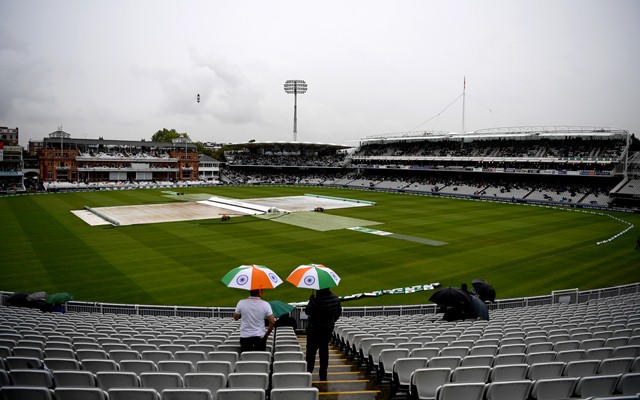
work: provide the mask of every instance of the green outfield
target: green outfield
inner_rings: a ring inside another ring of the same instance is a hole
[[[640,282],[640,252],[634,249],[639,234],[640,214],[599,212],[421,196],[326,188],[257,187],[216,187],[183,189],[185,196],[168,196],[160,190],[109,191],[12,196],[0,198],[0,229],[2,240],[2,254],[0,260],[0,291],[72,292],[77,300],[124,303],[211,306],[232,306],[247,293],[226,287],[219,280],[230,268],[251,263],[269,266],[283,278],[299,264],[321,263],[331,267],[341,275],[342,282],[335,292],[342,295],[438,282],[446,286],[458,286],[477,277],[493,283],[499,298],[544,295],[555,289],[578,288],[582,290]],[[94,207],[151,204],[179,201],[208,194],[240,199],[302,195],[306,193],[350,198],[375,202],[375,206],[327,210],[320,215],[345,217],[379,223],[368,228],[393,233],[393,238],[346,229],[318,230],[251,216],[235,217],[228,221],[218,219],[125,226],[90,226],[70,212],[87,206]],[[389,295],[348,302],[352,306],[426,303],[430,291],[405,295]],[[288,301],[305,301],[310,293],[285,282],[264,297]],[[628,228],[630,223],[636,226],[618,238],[599,244]]]

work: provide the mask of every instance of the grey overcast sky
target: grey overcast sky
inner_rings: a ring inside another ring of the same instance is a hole
[[[419,130],[462,131],[462,82],[466,76],[465,131],[503,126],[582,125],[621,128],[640,134],[640,0],[445,0],[325,0],[321,1],[209,0],[0,0],[0,126],[19,127],[21,144],[41,139],[60,126],[76,138],[148,139],[162,127],[188,133],[193,140],[225,142],[293,140],[293,95],[284,94],[283,85],[287,79],[306,79],[309,92],[298,96],[298,141],[354,144],[364,136]]]

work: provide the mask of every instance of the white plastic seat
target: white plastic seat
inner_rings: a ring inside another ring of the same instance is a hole
[[[141,352],[141,358],[144,360],[148,360],[152,361],[157,364],[160,361],[169,360],[173,360],[174,358],[172,353],[168,351],[160,350],[146,350]]]
[[[518,364],[507,364],[498,366],[494,366],[491,371],[490,378],[491,381],[502,381],[525,380],[529,365],[522,363]]]
[[[469,355],[489,355],[496,356],[498,353],[498,346],[494,345],[483,345],[479,346],[477,345],[473,347],[469,350]]]
[[[100,388],[96,387],[58,387],[54,389],[54,395],[57,400],[108,400],[108,396],[106,392]]]
[[[23,400],[27,399],[32,400],[53,400],[54,398],[52,390],[48,388],[40,387],[18,386],[14,385],[10,385],[0,388],[0,397],[4,400]]]
[[[575,377],[562,377],[564,378],[541,379],[534,382],[531,391],[531,398],[538,400],[545,400],[568,399],[572,397],[576,385],[579,379]]]
[[[212,361],[227,361],[231,363],[233,368],[235,364],[239,359],[239,353],[235,352],[219,350],[217,350],[208,354],[209,360]]]
[[[617,391],[623,395],[634,395],[640,392],[640,373],[624,373],[620,378],[617,385]]]
[[[575,388],[575,394],[582,398],[587,398],[599,396],[611,396],[614,392],[621,374],[616,374],[614,375],[604,375],[586,376],[579,378],[579,379]]]
[[[219,373],[223,374],[226,377],[229,373],[233,372],[233,367],[231,362],[227,361],[214,361],[210,360],[208,361],[201,361],[196,364],[196,372]]]
[[[525,362],[526,354],[522,353],[513,353],[509,354],[500,354],[495,356],[493,365],[495,366],[511,364],[517,364]]]
[[[155,389],[146,387],[144,388],[113,388],[108,391],[109,400],[160,400],[160,395]]]
[[[269,374],[271,366],[269,362],[265,361],[240,361],[242,360],[236,362],[234,368],[234,372],[241,372],[246,373],[250,372],[265,373]]]
[[[13,369],[8,372],[13,385],[22,386],[28,386],[45,387],[49,388],[53,387],[53,378],[50,372],[46,370],[34,369]]]
[[[462,357],[453,357],[455,356],[447,357],[443,357],[437,356],[439,357],[433,357],[429,359],[428,368],[447,368],[454,369],[461,365]]]
[[[409,393],[411,381],[411,376],[414,371],[421,368],[426,368],[428,363],[428,358],[408,357],[396,359],[392,366],[392,377],[390,387],[391,397],[393,397],[400,391]]]
[[[598,366],[596,374],[600,375],[623,374],[629,372],[634,359],[630,357],[622,358],[609,358],[601,360]]]
[[[269,375],[266,373],[255,372],[247,373],[233,372],[228,375],[227,380],[227,386],[230,388],[257,388],[262,389],[266,391],[268,389],[269,379]]]
[[[485,388],[485,383],[446,383],[439,387],[436,392],[436,400],[458,400],[462,399],[469,400],[483,400]]]
[[[594,375],[596,374],[598,366],[600,362],[599,360],[579,360],[577,361],[573,361],[566,363],[565,368],[563,372],[563,376],[572,377],[580,377]]]
[[[561,362],[543,362],[541,363],[535,363],[530,365],[527,374],[527,379],[534,381],[540,379],[547,379],[561,377],[563,373],[565,367],[565,363]]]
[[[120,371],[133,372],[139,375],[143,372],[156,372],[157,368],[156,364],[150,360],[122,360],[119,364]]]
[[[300,387],[301,388],[273,388],[270,393],[270,400],[319,400],[319,392],[318,388],[312,387],[308,387],[304,388]]]
[[[154,388],[158,393],[162,393],[163,390],[167,388],[179,388],[184,387],[183,380],[182,376],[178,373],[174,372],[144,372],[140,374],[141,387]]]
[[[492,382],[486,387],[485,398],[487,400],[527,400],[533,384],[533,382],[529,380],[517,380],[515,381]]]
[[[195,368],[193,363],[189,361],[181,360],[163,360],[156,363],[159,372],[174,372],[179,374],[183,376],[187,373],[195,372]]]
[[[140,387],[140,380],[138,376],[135,372],[119,371],[102,371],[95,374],[98,387],[105,391],[115,387]]]
[[[280,373],[274,372],[271,376],[272,388],[291,387],[311,387],[312,383],[312,374],[308,372],[286,373]]]
[[[83,370],[76,371],[72,370],[61,370],[57,371],[53,371],[52,374],[56,384],[56,387],[95,387],[96,385],[95,376],[92,372]]]
[[[266,351],[246,351],[240,354],[240,360],[243,361],[262,361],[271,362],[272,356],[270,352]]]
[[[463,358],[463,357],[467,356],[469,352],[469,348],[463,347],[444,347],[440,352],[438,356],[444,357],[451,356],[455,356]]]
[[[409,349],[403,349],[395,348],[393,349],[385,349],[381,351],[379,357],[378,370],[378,381],[381,381],[383,379],[391,379],[393,374],[393,365],[396,360],[400,358],[409,358]]]
[[[467,367],[459,366],[453,370],[451,378],[451,383],[484,383],[488,382],[491,371],[491,367],[485,366],[475,366]]]
[[[202,388],[169,388],[162,391],[161,398],[163,400],[213,400],[214,398],[212,394],[209,390]]]
[[[184,377],[184,386],[188,388],[205,388],[209,390],[215,399],[219,389],[226,387],[227,379],[226,375],[219,373],[196,372],[194,373],[187,373]]]
[[[582,360],[587,351],[580,349],[576,349],[574,350],[569,350],[561,351],[556,353],[555,361],[559,361],[567,363],[567,362],[574,361]]]
[[[307,372],[307,365],[306,361],[297,360],[295,361],[274,361],[272,365],[272,373],[291,372]]]
[[[423,368],[415,370],[411,376],[410,397],[419,399],[420,400],[434,400],[436,397],[437,388],[442,385],[450,381],[450,377],[452,373],[452,368]]]
[[[189,350],[183,351],[176,351],[174,354],[174,360],[189,361],[195,366],[196,363],[200,361],[204,361],[208,360],[207,354],[203,352],[199,351]]]
[[[225,388],[219,390],[217,394],[219,400],[265,400],[266,395],[266,391],[264,389],[254,388]]]
[[[85,359],[80,362],[83,370],[91,371],[94,374],[100,371],[117,371],[119,367],[115,361],[108,359]]]
[[[525,358],[525,363],[530,365],[538,363],[545,363],[554,361],[556,356],[556,351],[545,351],[541,352],[531,353],[527,354]]]
[[[440,349],[433,347],[420,347],[422,348],[417,348],[410,351],[410,357],[426,358],[430,358],[439,356],[440,350]]]
[[[460,366],[487,366],[491,367],[493,364],[494,356],[490,355],[468,355],[462,359]]]
[[[280,352],[274,352],[273,357],[273,361],[303,361],[305,360],[304,353],[300,351],[301,352],[297,352],[284,351]]]

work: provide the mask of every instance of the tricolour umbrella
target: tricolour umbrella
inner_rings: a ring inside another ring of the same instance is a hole
[[[318,290],[337,286],[341,279],[332,269],[320,264],[310,264],[308,265],[302,265],[298,267],[287,277],[286,281],[291,283],[300,288],[314,289]]]
[[[478,279],[472,280],[472,285],[475,289],[476,293],[482,301],[494,302],[496,298],[496,293],[494,288],[488,282]]]
[[[295,308],[295,307],[289,304],[282,301],[276,300],[271,300],[267,302],[271,305],[274,317],[277,318],[283,315],[287,314]]]
[[[263,289],[272,289],[282,283],[281,278],[273,271],[265,266],[257,265],[251,264],[253,265],[243,265],[235,268],[228,272],[221,280],[228,287],[248,290]]]

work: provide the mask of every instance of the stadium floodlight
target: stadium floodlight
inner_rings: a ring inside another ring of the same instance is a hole
[[[303,80],[287,80],[284,85],[284,89],[287,94],[294,94],[294,117],[293,128],[294,142],[297,141],[297,95],[306,93],[307,89],[307,83]]]

